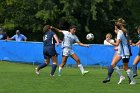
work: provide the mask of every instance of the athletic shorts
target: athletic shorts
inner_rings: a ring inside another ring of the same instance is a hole
[[[53,56],[57,56],[57,53],[55,49],[55,46],[47,46],[43,48],[43,52],[44,58],[45,59],[51,58]]]
[[[75,53],[74,52],[71,48],[64,47],[66,48],[62,48],[62,55],[66,56],[70,56]]]
[[[124,58],[122,59],[123,63],[128,63],[130,58]]]

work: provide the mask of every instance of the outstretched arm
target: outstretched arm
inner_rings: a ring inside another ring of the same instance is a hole
[[[61,32],[62,34],[62,30],[59,29],[52,26],[51,25],[51,29],[53,29],[57,31],[57,32]]]
[[[80,42],[76,42],[81,46],[88,47],[90,46],[88,44],[84,44]]]

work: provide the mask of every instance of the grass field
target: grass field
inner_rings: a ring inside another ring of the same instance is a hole
[[[113,74],[111,82],[106,84],[103,84],[102,81],[107,75],[107,70],[98,68],[90,67],[85,68],[85,69],[90,71],[90,73],[85,75],[86,76],[82,76],[79,70],[79,68],[64,68],[61,77],[57,76],[57,70],[55,77],[50,77],[49,74],[51,67],[49,66],[43,69],[42,70],[40,75],[38,77],[34,72],[34,68],[37,67],[29,64],[23,64],[6,62],[0,61],[0,93],[139,93],[140,89],[140,77],[139,75],[136,79],[137,83],[136,85],[129,85],[128,83],[128,79],[125,80],[122,84],[118,85],[117,83],[119,78],[118,77],[115,72],[114,74]],[[125,76],[126,76],[125,72],[123,71],[122,71]]]

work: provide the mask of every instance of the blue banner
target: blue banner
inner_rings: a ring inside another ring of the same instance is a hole
[[[9,41],[5,41],[1,40],[0,43],[0,60],[4,60],[14,62],[18,62],[31,63],[35,64],[36,63],[42,63],[43,61],[43,43],[41,42],[23,42]],[[101,66],[107,66],[111,64],[112,59],[115,52],[114,47],[112,46],[100,44],[90,44],[90,46],[89,48],[80,46],[76,44],[74,44],[73,47],[73,49],[76,54],[79,58],[82,64],[86,66],[98,65]],[[135,47],[131,47],[132,49],[132,54],[133,54],[130,59],[129,66],[131,67],[135,57],[136,57],[137,54],[139,49],[138,48],[136,45]],[[60,65],[62,57],[61,48],[61,43],[56,49],[59,54],[58,57],[58,62]],[[76,63],[70,56],[67,61],[67,65],[72,65],[76,64]],[[122,61],[120,61],[117,65],[121,66],[122,65]],[[140,66],[139,64],[138,66]]]

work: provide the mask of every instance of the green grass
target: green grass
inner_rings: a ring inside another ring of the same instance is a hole
[[[49,74],[51,67],[49,66],[41,70],[41,73],[38,77],[34,72],[34,68],[37,67],[29,64],[23,64],[6,62],[0,61],[0,93],[139,93],[140,83],[140,77],[139,75],[136,79],[137,83],[136,85],[130,85],[129,86],[127,78],[122,84],[118,85],[117,83],[119,78],[118,77],[115,72],[114,74],[113,74],[111,82],[106,84],[103,84],[102,81],[107,75],[107,70],[98,68],[90,67],[85,68],[85,69],[90,71],[90,73],[84,76],[82,76],[79,70],[79,68],[64,68],[61,77],[57,76],[57,70],[55,77],[50,77]],[[126,76],[125,72],[123,71],[122,71],[125,76]]]

